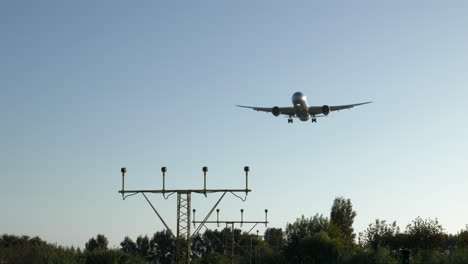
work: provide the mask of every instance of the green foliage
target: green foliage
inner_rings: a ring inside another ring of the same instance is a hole
[[[373,261],[373,263],[378,264],[396,264],[400,261],[397,261],[397,259],[393,258],[389,249],[387,248],[380,248],[378,249],[372,253],[371,257]]]
[[[121,249],[122,252],[127,253],[132,256],[136,256],[148,263],[168,264],[173,263],[175,257],[176,241],[168,231],[159,231],[154,234],[151,239],[147,236],[138,236],[135,243],[131,238],[127,237],[120,243]]]
[[[194,238],[191,245],[192,263],[197,264],[219,263],[254,264],[260,263],[273,264],[396,264],[402,263],[402,249],[410,253],[410,264],[468,264],[468,230],[463,230],[456,235],[446,234],[437,220],[417,218],[410,223],[403,234],[396,224],[377,219],[359,236],[359,243],[355,244],[352,224],[356,215],[349,199],[336,198],[331,209],[330,219],[318,214],[309,218],[302,216],[292,223],[288,223],[284,232],[278,228],[268,228],[265,232],[263,241],[256,235],[243,233],[238,229],[208,230]],[[138,236],[135,241],[126,236],[120,244],[121,249],[108,249],[108,239],[101,234],[89,239],[83,252],[78,248],[66,248],[45,242],[38,237],[18,236],[4,234],[0,239],[0,263],[25,263],[40,264],[44,263],[89,264],[99,263],[110,264],[175,264],[176,241],[168,231],[160,231],[151,236]],[[231,259],[232,248],[235,256]],[[232,244],[232,235],[234,235],[234,244]]]
[[[148,236],[143,236],[145,237],[139,236],[136,241],[137,251],[137,253],[139,256],[147,261],[151,261],[152,257],[150,251],[150,242]]]
[[[356,248],[356,249],[342,256],[340,263],[347,264],[395,264],[402,263],[398,259],[392,256],[390,250],[384,248],[380,248],[376,250],[365,250],[361,248]]]
[[[468,263],[468,249],[462,248],[464,249],[455,250],[454,252],[449,254],[448,257],[449,261],[444,263],[457,264],[464,264]]]
[[[320,232],[310,235],[300,241],[298,253],[300,254],[301,263],[338,263],[339,257],[341,254],[343,249],[342,240],[330,238],[328,234],[324,231],[320,231]]]
[[[422,219],[421,217],[417,217],[412,223],[407,225],[406,232],[409,236],[410,248],[416,250],[421,249],[430,250],[434,250],[441,249],[443,245],[444,235],[442,226],[439,224],[437,219],[433,220],[429,219]]]
[[[369,224],[367,229],[362,233],[360,234],[359,241],[364,247],[369,248],[376,250],[383,247],[388,247],[394,244],[395,237],[400,231],[399,227],[396,225],[396,221],[391,224],[387,224],[385,220],[376,219],[374,224]]]
[[[150,241],[150,248],[151,256],[160,264],[170,264],[175,258],[176,242],[168,231],[161,231],[155,233]]]
[[[283,251],[274,250],[273,248],[268,247],[262,249],[256,250],[255,249],[252,255],[252,263],[263,263],[276,264],[280,264],[289,263],[285,257],[283,253]],[[245,258],[247,259],[240,263],[250,263],[250,259]]]
[[[286,227],[286,243],[290,245],[296,245],[297,243],[308,235],[322,231],[328,230],[330,223],[328,219],[322,215],[317,214],[311,218],[307,218],[302,215],[301,218],[296,219],[294,223],[290,224],[288,223]]]
[[[92,250],[87,250],[83,254],[80,249],[66,248],[47,243],[39,238],[35,237],[31,239],[26,236],[19,237],[5,234],[0,239],[0,263],[16,263],[20,264],[24,263],[39,264],[76,264],[109,263],[116,264],[145,263],[137,257],[118,250],[112,250],[95,248]],[[107,248],[107,239],[103,236],[94,240],[98,247]]]
[[[458,248],[464,248],[468,249],[468,230],[464,230],[466,231],[463,231],[459,234],[458,235],[456,242]]]
[[[331,209],[330,218],[330,223],[335,225],[340,228],[344,235],[344,239],[351,245],[354,241],[355,236],[353,227],[354,219],[357,215],[355,211],[353,211],[352,204],[350,199],[345,199],[341,197],[337,197],[334,201]]]
[[[49,244],[37,237],[31,238],[27,236],[18,237],[18,236],[4,234],[0,239],[0,263],[4,262],[9,263],[16,263],[20,264],[25,263],[39,264],[44,263],[80,263],[80,259],[75,250],[74,249],[59,247]]]
[[[127,236],[126,236],[122,242],[120,243],[122,251],[126,253],[136,254],[137,250],[137,247],[135,242]]]
[[[86,250],[90,251],[97,250],[103,250],[108,249],[108,240],[104,235],[100,234],[98,234],[96,238],[97,239],[93,238],[89,239],[89,240],[85,245]]]
[[[284,236],[283,232],[281,228],[269,228],[265,231],[264,236],[264,240],[268,243],[269,247],[275,250],[279,250],[283,247],[284,241]]]
[[[141,259],[137,257],[118,250],[111,250],[97,249],[92,251],[87,251],[84,256],[85,262],[87,264],[133,264],[133,263],[137,264],[141,263],[142,264],[146,262]]]
[[[196,259],[191,262],[191,263],[196,264],[230,264],[231,262],[231,258],[228,256],[217,253],[211,253],[206,255],[201,258]]]
[[[222,254],[224,250],[224,239],[223,235],[220,231],[216,230],[206,230],[201,237],[203,247],[199,246],[197,246],[202,254],[204,255],[218,253],[218,254]]]

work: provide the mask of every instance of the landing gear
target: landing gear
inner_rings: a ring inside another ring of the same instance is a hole
[[[314,117],[311,119],[312,123],[317,123],[317,119]]]
[[[293,119],[291,118],[289,118],[288,121],[288,123],[293,123]]]

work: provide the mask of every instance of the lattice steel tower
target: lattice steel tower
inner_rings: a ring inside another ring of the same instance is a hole
[[[165,189],[165,175],[167,171],[167,167],[162,167],[161,169],[163,176],[163,188],[159,190],[125,190],[125,175],[127,171],[125,167],[121,169],[122,177],[122,189],[118,191],[124,199],[129,196],[141,193],[171,235],[176,238],[177,245],[176,250],[176,264],[183,263],[187,264],[190,263],[191,257],[190,247],[192,238],[196,236],[221,201],[228,192],[245,201],[248,193],[252,191],[248,187],[248,180],[249,168],[247,165],[244,169],[246,180],[246,184],[245,189],[206,189],[206,175],[208,171],[208,167],[203,167],[204,179],[204,189]],[[148,198],[145,193],[151,193],[162,194],[166,200],[172,194],[177,193],[177,232],[175,237],[174,234]],[[205,195],[215,193],[222,193],[221,196],[206,216],[203,221],[196,222],[200,224],[192,234],[190,229],[191,221],[191,197],[192,193],[201,194]],[[242,198],[234,193],[245,193],[245,197]]]

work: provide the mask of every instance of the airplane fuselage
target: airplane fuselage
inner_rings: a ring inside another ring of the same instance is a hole
[[[297,117],[302,121],[308,121],[310,117],[309,113],[308,112],[309,107],[307,101],[307,97],[303,94],[301,92],[297,92],[293,94],[292,99],[293,107]]]

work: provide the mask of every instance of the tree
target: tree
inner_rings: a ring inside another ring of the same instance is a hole
[[[374,224],[369,224],[369,226],[360,237],[360,242],[366,247],[375,250],[382,247],[387,247],[391,245],[394,239],[395,235],[399,233],[400,228],[396,225],[396,221],[391,224],[387,224],[385,220],[376,219]]]
[[[307,224],[307,233],[310,234],[317,233],[323,231],[325,231],[329,229],[330,222],[328,218],[324,217],[321,213],[320,216],[317,212],[317,214],[310,218]]]
[[[296,219],[294,223],[290,224],[288,223],[286,227],[285,233],[286,241],[285,254],[288,259],[293,263],[298,263],[301,261],[299,249],[299,245],[303,239],[316,233],[323,231],[329,231],[330,227],[330,223],[328,219],[322,215],[317,214],[310,218],[307,218],[302,215],[301,218]]]
[[[468,230],[465,230],[458,234],[456,241],[456,244],[458,248],[468,248]]]
[[[121,247],[121,250],[126,253],[137,254],[137,246],[135,242],[127,236],[126,236],[122,242],[120,243]]]
[[[191,255],[192,259],[200,258],[201,257],[206,254],[207,250],[207,248],[200,234],[197,234],[196,236],[192,238],[191,243]]]
[[[97,240],[98,248],[101,249],[108,249],[108,240],[104,235],[100,234],[98,234],[97,237],[96,242]]]
[[[309,235],[299,243],[299,254],[301,259],[302,259],[300,263],[336,263],[339,257],[342,250],[342,246],[340,245],[340,241],[336,239],[330,238],[326,232],[323,231]]]
[[[234,254],[236,255],[241,254],[239,247],[235,246],[241,242],[241,230],[236,228],[233,229],[228,227],[225,227],[221,232],[222,238],[224,242],[224,249],[230,254],[234,246]],[[234,241],[233,239],[234,236]]]
[[[279,250],[283,245],[284,241],[283,236],[283,232],[281,228],[269,228],[265,231],[264,235],[264,239],[272,249],[277,250]]]
[[[92,239],[91,237],[85,245],[85,249],[89,251],[97,250],[98,246],[96,239],[93,237]]]
[[[291,224],[288,223],[286,227],[286,235],[287,243],[294,243],[294,242],[302,239],[308,235],[322,231],[326,231],[328,228],[330,223],[328,219],[322,215],[317,214],[310,218],[307,218],[302,215],[301,218],[297,218],[295,222]]]
[[[422,219],[421,217],[417,217],[412,223],[407,225],[406,232],[408,235],[413,249],[419,249],[434,250],[442,248],[444,239],[442,226],[439,224],[437,219],[433,220],[429,219]]]
[[[151,254],[158,263],[163,264],[170,264],[175,259],[176,241],[167,230],[161,231],[155,233],[151,239],[149,243],[151,250]]]
[[[224,243],[223,241],[225,240],[221,232],[217,230],[210,230],[208,229],[203,233],[202,238],[202,242],[205,248],[205,250],[204,254],[210,254],[215,253],[222,254],[224,250]]]
[[[119,250],[112,249],[110,250],[102,250],[86,251],[84,258],[84,263],[89,264],[118,264],[116,263],[123,264],[142,264],[146,262],[135,255],[130,254],[123,252]],[[55,262],[50,261],[46,263],[71,263],[63,260],[59,260]]]
[[[330,219],[330,223],[340,228],[343,233],[345,241],[351,245],[354,241],[355,236],[353,227],[354,219],[357,215],[355,211],[353,211],[352,205],[350,199],[345,199],[341,197],[337,197],[334,201],[331,210]]]
[[[102,234],[98,234],[96,238],[96,240],[94,237],[89,239],[88,241],[85,245],[86,250],[91,251],[99,249],[108,249],[108,242],[107,238],[103,235]]]
[[[149,262],[150,262],[152,258],[151,253],[150,247],[150,243],[149,239],[147,235],[143,236],[145,237],[139,236],[138,236],[136,241],[137,251],[138,255],[142,258]]]
[[[450,252],[452,252],[456,249],[457,245],[458,235],[448,234],[444,234],[444,244],[443,249],[444,251],[447,250]]]

